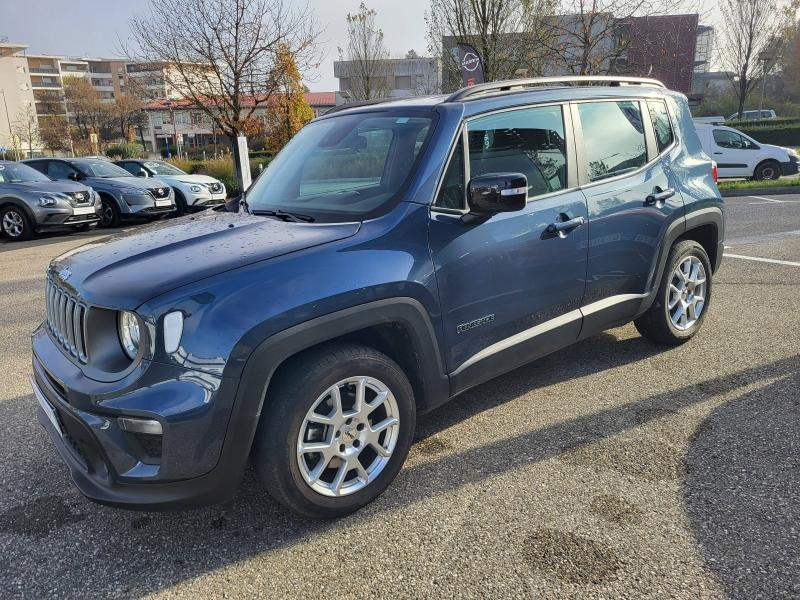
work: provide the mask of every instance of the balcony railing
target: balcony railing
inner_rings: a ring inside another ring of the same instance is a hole
[[[29,67],[29,73],[33,74],[56,75],[59,73],[59,70],[53,67]]]
[[[62,84],[57,82],[36,82],[32,81],[31,84],[32,88],[49,88],[58,89],[62,88]]]

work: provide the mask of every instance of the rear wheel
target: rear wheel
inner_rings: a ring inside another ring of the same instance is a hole
[[[755,169],[753,178],[757,180],[776,180],[780,178],[781,174],[781,168],[778,162],[772,160],[768,160],[759,164]]]
[[[188,210],[188,206],[184,196],[181,192],[174,188],[175,192],[175,197],[176,209],[172,216],[178,217],[187,214]]]
[[[367,347],[353,345],[326,346],[309,353],[283,371],[268,393],[255,443],[254,458],[259,475],[269,493],[292,510],[310,517],[323,518],[339,517],[356,511],[382,493],[400,470],[412,441],[415,422],[415,408],[412,387],[400,367],[384,354]]]
[[[16,206],[12,205],[3,208],[0,212],[0,229],[5,237],[14,241],[21,241],[30,239],[33,235],[33,228],[24,210]]]
[[[685,240],[675,243],[670,252],[656,299],[648,310],[634,322],[639,332],[644,336],[659,343],[670,345],[682,344],[695,335],[700,328],[710,305],[712,288],[712,273],[709,258],[701,245],[693,240]]]

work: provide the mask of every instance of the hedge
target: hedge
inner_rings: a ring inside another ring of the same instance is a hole
[[[783,146],[795,147],[800,146],[800,122],[783,125],[779,124],[775,125],[741,126],[736,128],[761,143]]]

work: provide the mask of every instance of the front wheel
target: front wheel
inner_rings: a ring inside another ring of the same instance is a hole
[[[366,505],[385,490],[400,470],[412,442],[415,424],[415,406],[412,387],[400,367],[387,356],[371,348],[349,344],[324,347],[310,352],[283,371],[268,392],[255,443],[254,456],[257,472],[269,493],[292,510],[309,517],[330,518],[347,515]]]
[[[772,160],[768,160],[759,164],[755,169],[753,178],[757,180],[776,180],[780,178],[781,174],[781,168],[778,162]]]
[[[709,259],[703,247],[694,240],[683,240],[676,243],[670,251],[656,299],[648,310],[633,323],[642,335],[656,342],[669,345],[680,345],[695,335],[700,328],[710,305],[712,288],[712,272]]]
[[[101,220],[99,226],[102,227],[118,227],[121,221],[120,212],[114,200],[103,198],[102,201]]]
[[[11,240],[16,241],[30,240],[33,235],[33,228],[26,214],[20,207],[13,206],[7,206],[0,211],[0,229],[5,236]]]

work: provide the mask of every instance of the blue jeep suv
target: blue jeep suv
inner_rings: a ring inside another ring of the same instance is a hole
[[[400,469],[413,440],[416,418],[476,385],[598,332],[633,321],[642,334],[660,344],[679,345],[697,333],[711,305],[713,274],[721,263],[724,228],[723,204],[683,95],[668,91],[658,81],[629,78],[551,78],[482,84],[442,96],[339,107],[301,129],[238,203],[94,242],[55,259],[47,270],[47,319],[33,334],[33,388],[40,405],[39,416],[82,493],[95,501],[129,508],[170,509],[222,501],[234,493],[251,459],[267,492],[301,514],[330,518],[355,511],[385,490]]]

